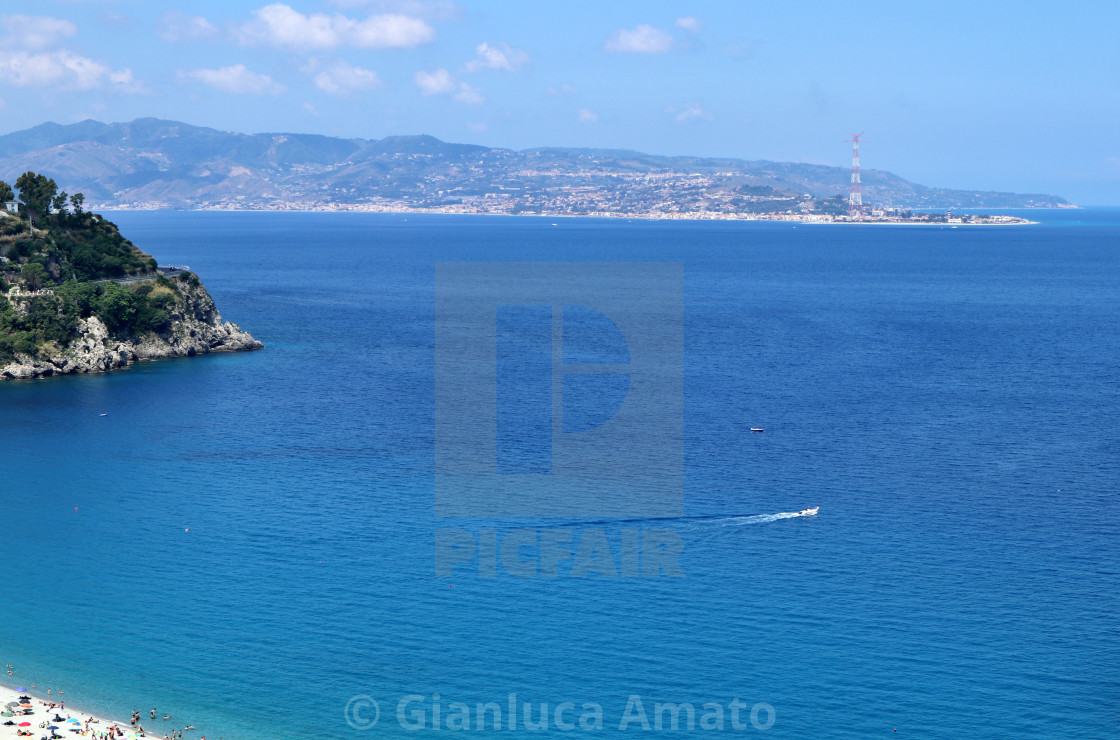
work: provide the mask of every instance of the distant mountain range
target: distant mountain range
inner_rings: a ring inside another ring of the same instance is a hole
[[[451,212],[588,214],[660,214],[770,212],[792,209],[810,199],[837,205],[849,193],[849,169],[796,163],[713,158],[655,156],[627,150],[543,148],[518,151],[444,142],[430,136],[396,136],[378,140],[346,139],[304,134],[241,134],[146,117],[127,123],[107,124],[91,120],[69,125],[49,123],[0,137],[0,179],[10,182],[30,169],[51,176],[64,191],[83,192],[92,208],[356,209],[371,210],[426,209]],[[1067,207],[1065,199],[1053,195],[951,190],[916,185],[888,172],[864,169],[862,173],[864,203],[880,207],[931,208]]]

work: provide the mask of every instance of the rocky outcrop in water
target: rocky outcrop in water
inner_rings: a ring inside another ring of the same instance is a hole
[[[78,373],[95,373],[126,368],[133,362],[174,357],[191,357],[212,352],[254,350],[263,348],[263,344],[235,324],[223,321],[210,295],[201,283],[183,282],[175,285],[180,297],[171,308],[169,324],[165,330],[137,336],[114,336],[99,317],[92,315],[79,321],[75,336],[66,347],[53,352],[40,352],[38,358],[18,353],[16,359],[0,369],[0,379],[27,379]]]

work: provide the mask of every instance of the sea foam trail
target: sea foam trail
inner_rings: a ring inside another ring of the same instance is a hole
[[[779,513],[744,516],[725,517],[712,522],[724,526],[728,526],[752,524],[760,524],[767,523],[784,519],[807,516],[801,512],[781,512]]]
[[[780,512],[772,514],[744,515],[707,515],[672,517],[653,517],[570,522],[567,526],[572,525],[587,526],[647,523],[680,524],[699,526],[709,525],[718,526],[729,526],[767,523],[784,519],[808,516],[800,512]]]

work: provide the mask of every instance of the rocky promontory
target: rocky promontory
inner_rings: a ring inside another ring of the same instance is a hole
[[[17,353],[12,361],[0,368],[0,379],[27,379],[77,373],[95,373],[126,368],[133,362],[177,357],[190,357],[211,352],[261,350],[264,345],[235,324],[223,320],[206,288],[200,282],[196,285],[187,285],[179,290],[184,300],[171,311],[167,328],[160,332],[152,331],[139,336],[116,337],[97,315],[78,320],[73,337],[68,345],[55,352],[31,354]],[[17,310],[30,311],[29,301],[15,298]],[[47,296],[36,296],[34,300],[42,300]]]
[[[100,216],[82,211],[83,196],[58,193],[54,181],[28,172],[17,181],[20,192],[18,204],[9,185],[0,181],[0,380],[39,378],[65,374],[103,372],[128,367],[132,362],[175,357],[189,357],[214,352],[262,349],[264,345],[234,323],[224,322],[213,300],[195,273],[184,267],[161,268],[155,260],[122,236],[116,226]]]

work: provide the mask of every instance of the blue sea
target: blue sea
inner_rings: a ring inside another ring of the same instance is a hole
[[[122,719],[154,707],[174,720],[143,723],[151,734],[196,724],[198,735],[229,740],[439,737],[464,703],[476,736],[527,736],[547,703],[548,730],[617,737],[645,733],[634,696],[656,735],[708,735],[719,704],[726,733],[766,738],[1120,738],[1120,210],[1039,211],[1033,226],[940,228],[353,214],[121,212],[109,215],[134,242],[164,263],[188,263],[204,280],[224,314],[268,345],[264,351],[145,363],[119,373],[0,384],[0,659],[17,667],[5,684],[64,690],[68,705]],[[435,516],[435,263],[472,262],[665,262],[683,265],[683,518],[667,520],[450,521]],[[603,531],[613,548],[626,528],[679,532],[681,577],[480,577],[477,564],[457,564],[451,577],[436,576],[434,532],[447,526],[508,532],[529,526]],[[693,704],[697,727],[672,731],[667,707],[656,730],[656,704]],[[601,729],[580,730],[584,704],[601,707]],[[777,517],[819,503],[818,516]],[[480,731],[477,705],[492,702]]]

